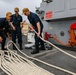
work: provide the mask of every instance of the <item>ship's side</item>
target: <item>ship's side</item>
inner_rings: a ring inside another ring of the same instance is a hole
[[[70,28],[71,25],[76,22],[76,6],[75,2],[76,4],[76,0],[47,0],[45,1],[43,0],[41,4],[39,9],[36,11],[39,15],[44,25],[44,35],[46,31],[47,32],[50,34],[51,34],[55,36],[61,41],[67,44],[69,42],[70,36],[69,32],[68,32]],[[62,45],[58,42],[56,42],[58,41],[53,38],[49,38],[49,41],[55,44],[60,45]],[[47,2],[48,1],[50,2]]]

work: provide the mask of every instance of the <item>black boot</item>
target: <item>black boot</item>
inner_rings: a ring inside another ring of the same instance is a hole
[[[46,50],[45,47],[41,47],[38,49],[42,50]]]
[[[2,44],[1,49],[2,50],[7,50],[7,48],[4,48],[4,44]]]
[[[44,44],[41,44],[39,48],[41,50],[46,50]]]
[[[39,50],[36,50],[36,49],[32,51],[31,54],[34,54],[39,53]]]
[[[34,47],[36,48],[30,53],[33,54],[39,53],[39,48],[38,47]]]
[[[7,48],[3,48],[0,50],[7,50]]]

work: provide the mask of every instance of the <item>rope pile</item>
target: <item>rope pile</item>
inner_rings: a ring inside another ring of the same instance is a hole
[[[6,54],[5,55],[3,51],[0,51],[1,55],[0,62],[0,67],[3,71],[9,75],[54,75],[54,74],[47,71],[34,64],[34,63],[25,58],[10,50],[6,52],[8,53]]]

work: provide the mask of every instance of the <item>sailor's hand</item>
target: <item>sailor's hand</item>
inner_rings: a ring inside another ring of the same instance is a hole
[[[3,39],[1,38],[3,37],[0,37],[0,41],[1,43]]]
[[[40,33],[38,31],[37,36],[40,37]]]
[[[17,30],[16,29],[13,25],[12,29],[13,27],[13,30]]]

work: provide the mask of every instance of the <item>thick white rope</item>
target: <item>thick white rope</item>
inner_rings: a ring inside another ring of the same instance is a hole
[[[16,74],[15,70],[16,72],[17,70],[18,69],[14,68],[15,69],[11,68],[12,62],[9,60],[11,60],[9,55],[8,54],[7,58],[10,62],[8,62],[5,58],[5,54],[2,58],[2,65],[4,68],[5,69],[13,75],[17,75],[18,71]],[[11,66],[10,64],[11,63]],[[10,67],[9,68],[9,66],[10,66]]]
[[[8,75],[25,75],[26,74],[26,75],[54,75],[53,73],[51,73],[43,69],[36,65],[35,64],[27,59],[26,59],[25,58],[23,59],[24,58],[17,54],[17,53],[15,53],[14,52],[10,50],[8,51],[8,55],[4,55],[4,54],[2,54],[2,62],[1,63],[2,63],[2,66],[4,69],[3,71],[6,72]],[[9,73],[11,73],[9,74]],[[7,72],[8,72],[8,73]]]
[[[3,64],[2,61],[2,57],[4,54],[4,52],[0,50],[0,55],[1,53],[0,60],[0,67],[6,74],[11,75],[6,69],[3,69],[5,68],[1,65]]]
[[[70,74],[75,75],[76,75],[76,73],[72,72],[67,70],[54,65],[47,63],[43,61],[29,56],[24,53],[20,50],[19,49],[16,45],[16,44],[11,41],[10,40],[7,44],[7,49],[10,50],[8,46],[10,43],[13,43],[19,52],[26,56],[26,57],[30,59],[35,60],[42,63],[46,65],[57,69]],[[23,58],[23,59],[27,60],[24,58]]]

